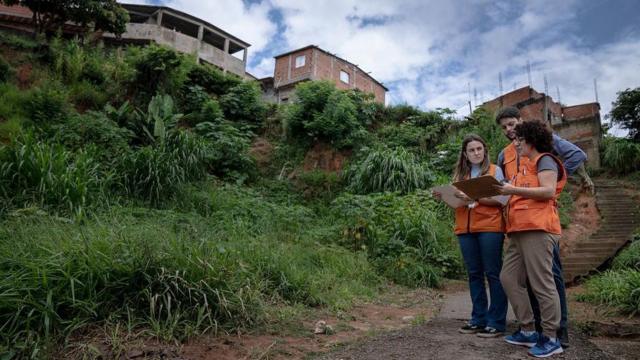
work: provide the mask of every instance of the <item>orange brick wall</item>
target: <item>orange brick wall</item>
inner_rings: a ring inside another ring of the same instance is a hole
[[[313,49],[305,49],[298,52],[287,55],[276,59],[274,75],[274,83],[276,87],[280,84],[288,83],[288,82],[310,78],[313,64],[312,53]],[[305,65],[298,68],[295,67],[296,58],[301,55],[305,55]]]
[[[319,80],[325,80],[333,82],[338,89],[346,90],[356,88],[369,93],[373,93],[376,101],[384,104],[385,100],[386,92],[383,87],[376,82],[367,74],[363,72],[354,65],[339,59],[315,48],[308,48],[276,59],[274,75],[274,85],[277,87],[296,81],[301,81],[306,79]],[[305,65],[301,68],[295,69],[295,58],[303,53],[306,57]],[[349,75],[349,84],[345,83],[340,80],[340,71],[346,71]]]

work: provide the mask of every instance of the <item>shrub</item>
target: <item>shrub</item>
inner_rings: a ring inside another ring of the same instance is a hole
[[[44,128],[63,121],[67,118],[71,110],[69,106],[67,93],[59,83],[49,82],[42,86],[30,90],[25,99],[22,107],[26,117],[33,122],[36,126]]]
[[[219,123],[224,120],[224,115],[221,109],[220,104],[214,98],[209,98],[203,102],[198,110],[189,114],[185,118],[185,122],[191,126],[195,126],[199,124],[204,122]]]
[[[198,86],[205,90],[207,93],[218,96],[221,96],[227,93],[233,88],[241,84],[242,80],[237,76],[230,74],[226,74],[212,66],[206,64],[202,65],[194,65],[189,71],[185,83],[185,87]]]
[[[340,189],[340,179],[337,173],[333,172],[328,172],[321,170],[314,170],[303,172],[297,176],[298,183],[301,187],[303,192],[306,197],[313,198],[321,197],[327,199],[333,198]]]
[[[408,193],[420,189],[424,189],[429,186],[433,178],[432,174],[426,165],[418,160],[414,155],[402,147],[394,149],[366,149],[361,152],[366,154],[364,158],[349,166],[345,175],[350,189],[356,193],[363,194],[375,192],[392,191],[396,191],[402,193]]]
[[[286,124],[289,137],[302,139],[307,142],[320,141],[332,144],[338,148],[351,147],[367,136],[363,121],[370,121],[366,115],[359,115],[357,106],[349,96],[347,92],[337,90],[333,83],[313,81],[300,84],[296,88],[296,95],[298,101],[292,104],[286,117]]]
[[[231,178],[241,181],[251,176],[255,173],[255,162],[249,155],[249,151],[251,134],[239,130],[229,122],[225,121],[221,121],[216,123],[210,122],[203,122],[196,125],[195,131],[206,139],[206,159],[210,172],[219,176]]]
[[[75,105],[76,109],[83,112],[87,110],[101,110],[109,100],[109,95],[91,83],[85,81],[81,81],[71,86],[69,92],[69,100]]]
[[[605,166],[612,172],[620,174],[627,174],[640,169],[640,144],[636,143],[630,140],[610,137],[606,137],[603,142],[604,150],[602,159]]]
[[[385,109],[384,119],[389,122],[394,123],[401,123],[408,120],[409,118],[420,115],[420,110],[415,107],[405,104],[399,104],[397,105],[390,106]]]
[[[249,81],[245,81],[229,89],[227,93],[221,96],[219,99],[220,106],[226,119],[231,121],[238,122],[258,127],[262,127],[264,122],[264,117],[266,109],[262,101],[262,93],[257,82]]]
[[[0,43],[9,47],[13,49],[20,50],[33,50],[37,49],[41,44],[31,36],[20,35],[7,31],[2,31],[0,34]]]
[[[153,96],[158,93],[165,94],[175,94],[182,86],[186,79],[186,75],[193,63],[187,60],[185,56],[171,49],[156,45],[152,45],[135,51],[130,51],[131,61],[135,69],[135,74],[131,86],[138,92],[136,95],[138,104],[147,104]]]
[[[341,244],[355,250],[365,250],[380,274],[402,284],[409,286],[439,286],[443,276],[454,277],[462,273],[461,259],[455,245],[451,212],[440,204],[435,203],[427,193],[419,192],[411,195],[401,196],[391,193],[364,195],[352,195],[344,194],[334,200],[332,209],[345,221]]]
[[[180,110],[186,114],[195,113],[199,112],[202,107],[208,100],[212,99],[209,94],[205,91],[203,87],[199,85],[194,85],[186,86],[186,85],[180,90],[179,102]]]
[[[0,55],[0,83],[6,82],[10,80],[13,75],[13,70],[9,63]]]
[[[16,117],[12,117],[5,121],[0,121],[0,143],[8,143],[17,138],[22,132],[22,121]]]
[[[129,149],[128,142],[134,135],[128,130],[120,127],[113,121],[106,117],[103,113],[95,112],[89,112],[82,115],[76,115],[72,116],[65,122],[59,125],[54,126],[52,130],[54,140],[64,145],[67,149],[80,150],[91,145],[95,145],[101,160],[105,163],[111,163],[116,158],[126,153]]]

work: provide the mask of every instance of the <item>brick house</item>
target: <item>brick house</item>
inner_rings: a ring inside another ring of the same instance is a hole
[[[261,83],[264,91],[266,100],[278,103],[285,103],[291,100],[296,85],[303,81],[314,80],[327,80],[333,82],[338,89],[358,89],[365,92],[374,94],[376,102],[384,104],[387,88],[380,82],[375,79],[356,65],[324,50],[313,44],[305,47],[275,56],[275,67],[274,76],[261,79]]]
[[[588,155],[587,166],[597,170],[600,166],[600,155],[599,151],[602,135],[599,103],[587,103],[578,105],[568,106],[555,102],[552,97],[526,86],[484,103],[483,107],[493,112],[497,112],[503,106],[514,106],[520,109],[521,115],[524,120],[545,120],[550,123],[555,133],[580,147]]]

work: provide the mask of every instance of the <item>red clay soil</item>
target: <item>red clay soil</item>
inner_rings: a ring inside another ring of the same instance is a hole
[[[575,247],[577,243],[587,238],[597,231],[600,225],[600,216],[596,204],[596,197],[586,192],[582,191],[577,193],[571,193],[574,197],[574,209],[570,216],[570,226],[562,231],[562,237],[560,242],[561,254],[563,257],[570,252]]]
[[[347,161],[351,154],[351,150],[343,151],[339,151],[333,148],[329,144],[321,143],[317,143],[312,149],[308,151],[305,157],[303,165],[304,171],[319,170],[338,172],[342,170],[346,161]]]
[[[256,161],[258,168],[263,168],[267,166],[271,160],[274,148],[272,144],[264,137],[257,137],[253,142],[249,150],[249,153]]]

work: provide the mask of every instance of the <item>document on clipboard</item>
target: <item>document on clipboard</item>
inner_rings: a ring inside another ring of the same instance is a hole
[[[471,202],[463,200],[455,196],[455,192],[460,191],[452,185],[446,185],[442,186],[437,186],[432,188],[431,191],[441,194],[441,199],[448,205],[453,208],[456,208],[469,205]]]
[[[452,184],[452,185],[473,199],[488,198],[500,202],[504,207],[510,199],[510,195],[501,195],[493,185],[500,185],[501,183],[491,175],[486,175],[475,178],[461,181]]]

